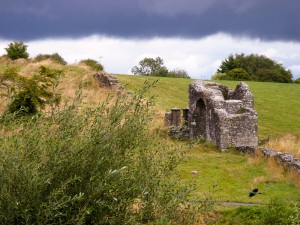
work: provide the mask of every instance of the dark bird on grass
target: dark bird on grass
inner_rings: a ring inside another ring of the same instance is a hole
[[[257,188],[253,189],[249,194],[249,197],[252,197],[256,195],[257,194],[261,194],[260,191],[259,193]]]

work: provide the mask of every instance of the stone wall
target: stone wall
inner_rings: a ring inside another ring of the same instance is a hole
[[[267,157],[274,158],[277,163],[282,166],[286,170],[294,172],[300,177],[300,160],[296,158],[291,154],[278,152],[275,150],[267,148],[259,148],[263,154],[263,155]]]

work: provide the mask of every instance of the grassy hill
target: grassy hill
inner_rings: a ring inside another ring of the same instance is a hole
[[[178,170],[183,182],[195,182],[198,186],[192,198],[207,196],[218,202],[244,202],[266,204],[273,198],[278,198],[288,202],[293,201],[300,201],[300,183],[299,179],[277,167],[273,161],[265,159],[260,156],[253,157],[236,152],[231,151],[223,153],[209,143],[195,143],[191,147],[189,156],[179,165]],[[295,84],[262,83],[256,82],[247,82],[255,97],[255,107],[259,116],[259,138],[264,139],[270,136],[276,147],[276,140],[286,140],[287,135],[292,135],[295,152],[300,150],[300,86]],[[19,63],[20,71],[24,76],[37,72],[40,65],[63,69],[65,73],[61,80],[58,90],[63,96],[64,101],[73,99],[80,83],[84,82],[83,95],[84,104],[88,106],[95,106],[104,99],[112,91],[104,88],[100,88],[92,76],[93,71],[81,64],[63,66],[47,61],[37,63],[27,62]],[[156,121],[155,126],[164,131],[163,122],[164,112],[174,107],[188,107],[188,84],[194,80],[177,78],[159,78],[156,86],[147,95],[154,95],[156,99]],[[142,86],[146,79],[155,80],[155,77],[148,77],[121,75],[115,75],[128,90],[133,91]],[[257,187],[264,193],[251,199],[247,196],[251,189]],[[233,89],[238,82],[228,81],[221,81]],[[0,61],[0,73],[6,66],[6,62]],[[5,102],[0,101],[0,112],[4,112]],[[162,134],[162,138],[173,143],[166,135]],[[191,174],[191,170],[200,171],[197,175]],[[175,144],[186,144],[186,142],[180,142]]]
[[[299,126],[300,122],[300,86],[296,84],[272,83],[255,82],[247,81],[246,83],[248,84],[255,97],[255,109],[257,110],[259,117],[259,138],[265,138],[269,135],[281,135],[289,133],[298,133],[300,130]],[[124,84],[127,84],[128,89],[133,90],[142,85],[146,78],[153,80],[158,79],[159,81],[157,85],[150,94],[156,96],[158,106],[161,110],[165,111],[175,107],[183,108],[188,106],[188,85],[194,80],[178,78],[164,78],[150,77],[117,75],[118,79]],[[225,84],[234,89],[238,81],[221,81],[219,82]]]

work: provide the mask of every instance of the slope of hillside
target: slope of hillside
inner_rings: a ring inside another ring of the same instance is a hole
[[[257,110],[259,117],[259,138],[267,138],[268,136],[281,135],[291,133],[296,133],[300,131],[300,86],[296,84],[270,83],[256,82],[249,82],[245,82],[248,84],[255,97],[255,109]],[[170,109],[170,108],[177,107],[183,108],[188,106],[188,85],[194,80],[177,78],[165,78],[149,77],[135,76],[117,75],[118,79],[124,84],[128,84],[126,88],[133,90],[142,85],[145,79],[152,79],[150,80],[158,79],[159,81],[156,87],[150,94],[155,95],[157,100],[157,104],[163,112]],[[225,84],[234,89],[238,81],[221,81],[219,82]]]
[[[0,74],[9,66],[19,67],[19,74],[26,76],[31,76],[34,74],[38,74],[40,65],[53,69],[59,69],[64,71],[64,75],[59,79],[59,84],[55,91],[61,94],[62,98],[62,103],[73,100],[80,86],[82,86],[81,92],[84,97],[83,101],[86,105],[90,106],[94,106],[105,99],[110,92],[109,90],[105,89],[101,89],[96,81],[93,77],[94,72],[87,66],[83,64],[62,65],[55,63],[50,60],[46,60],[39,62],[35,62],[31,60],[17,60],[12,62],[4,58],[0,59]],[[0,102],[0,113],[4,111],[6,103],[3,97]]]

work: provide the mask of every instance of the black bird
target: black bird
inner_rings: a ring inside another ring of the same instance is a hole
[[[261,194],[260,191],[259,193],[257,188],[253,189],[249,194],[249,197],[252,197],[256,195],[257,194]]]

